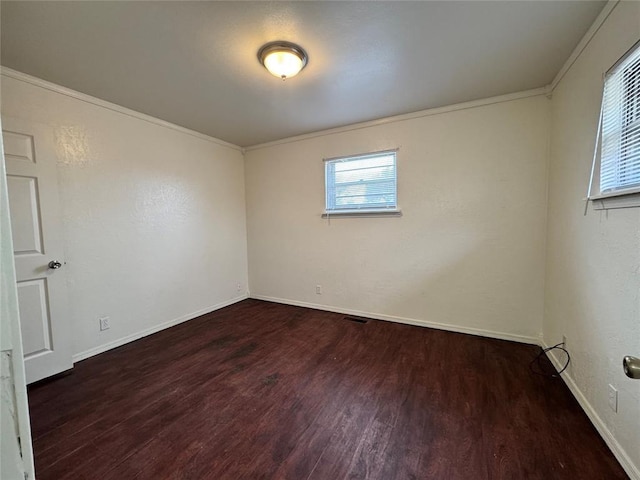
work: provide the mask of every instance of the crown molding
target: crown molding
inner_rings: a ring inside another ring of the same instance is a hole
[[[244,148],[245,151],[249,151],[289,143],[340,133],[409,120],[430,116],[506,102],[543,95],[548,95],[549,91],[549,87],[542,87],[540,88],[482,99],[466,102],[404,114],[382,118],[374,120],[304,134],[264,143],[258,144]]]
[[[184,127],[127,108],[50,82],[0,65],[0,75],[27,83],[63,95],[119,113],[131,117],[151,123],[162,127],[167,128],[207,141],[242,152],[242,148],[236,145]]]
[[[597,33],[606,20],[615,8],[620,2],[620,0],[609,0],[594,22],[577,45],[556,76],[550,85],[551,93],[577,60],[590,42]]]

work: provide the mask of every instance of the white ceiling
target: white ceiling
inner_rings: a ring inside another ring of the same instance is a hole
[[[242,146],[247,146],[300,134],[393,115],[545,86],[549,84],[603,7],[605,1],[415,2],[92,2],[1,2],[1,61],[2,65]],[[262,44],[276,39],[297,42],[309,52],[309,65],[298,76],[284,82],[270,75],[258,62],[256,52]]]

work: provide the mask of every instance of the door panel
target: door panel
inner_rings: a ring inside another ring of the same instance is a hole
[[[8,192],[10,205],[12,206],[11,219],[11,224],[13,236],[14,255],[43,254],[42,247],[42,240],[40,216],[39,212],[38,197],[37,179],[32,177],[24,177],[11,175],[7,175]]]
[[[7,181],[17,280],[21,327],[27,382],[33,382],[72,368],[71,341],[67,305],[67,298],[58,195],[54,136],[52,128],[43,124],[3,116],[3,136],[7,173]],[[47,267],[50,261],[62,262],[63,268],[53,269]]]
[[[3,130],[3,139],[5,150],[6,161],[20,161],[30,163],[35,163],[34,147],[33,136]]]
[[[23,342],[23,352],[25,359],[44,353],[48,353],[52,350],[50,314],[49,314],[46,279],[36,279],[22,282],[17,282],[18,290],[18,298],[21,321],[21,327]]]

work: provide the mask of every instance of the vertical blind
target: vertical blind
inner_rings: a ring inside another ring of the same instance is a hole
[[[388,151],[362,155],[325,160],[326,211],[330,212],[356,210],[354,211],[397,209],[396,151]]]
[[[640,48],[636,48],[606,75],[603,100],[601,153],[600,170],[600,192],[605,193],[640,186]]]

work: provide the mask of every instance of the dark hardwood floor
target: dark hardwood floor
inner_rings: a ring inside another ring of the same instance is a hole
[[[37,475],[38,480],[89,479],[292,479],[296,480],[375,479],[383,480],[436,479],[623,479],[628,478],[561,380],[531,374],[527,366],[539,349],[534,346],[379,321],[356,324],[343,315],[252,300],[247,300],[76,364],[72,374],[29,389]]]

